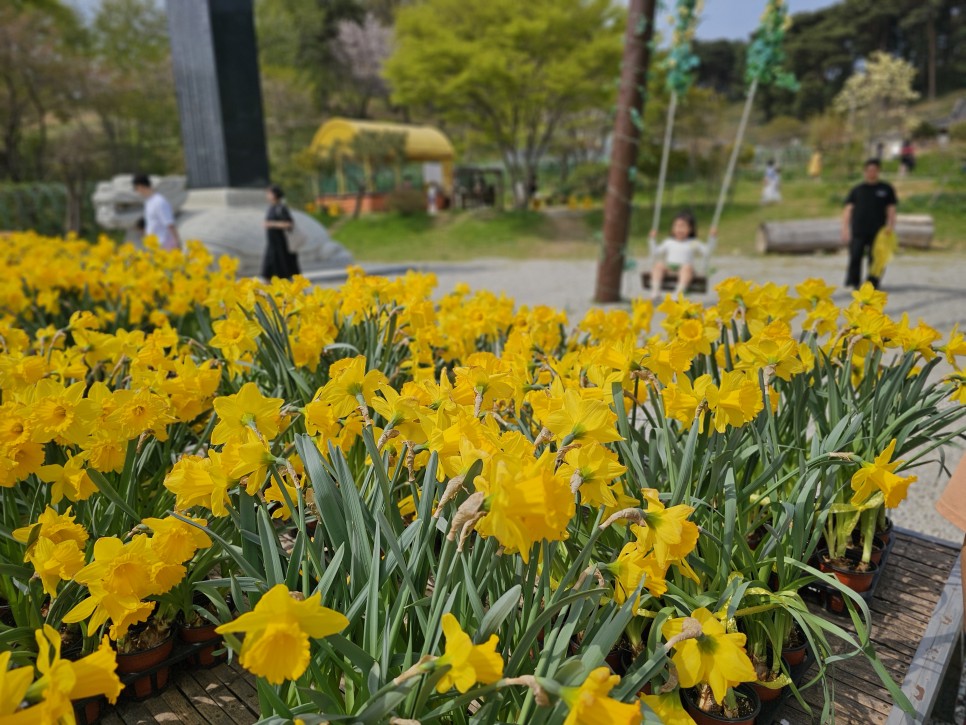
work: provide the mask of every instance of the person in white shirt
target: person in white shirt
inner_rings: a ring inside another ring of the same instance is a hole
[[[171,207],[167,200],[160,194],[153,190],[150,179],[147,175],[136,175],[133,180],[134,190],[145,199],[144,210],[145,235],[152,235],[157,238],[161,249],[170,250],[176,250],[181,248],[181,244]]]
[[[762,200],[762,204],[777,203],[782,201],[782,197],[780,189],[781,179],[780,170],[776,165],[775,160],[769,160],[766,167],[763,179]]]
[[[677,273],[678,279],[675,296],[684,296],[695,275],[695,259],[699,253],[706,259],[710,257],[716,243],[717,229],[711,228],[707,245],[697,239],[697,228],[695,218],[690,211],[681,211],[674,217],[671,227],[671,235],[658,245],[656,241],[656,230],[651,230],[650,237],[651,254],[654,261],[651,278],[652,300],[660,299],[663,280],[668,271]]]

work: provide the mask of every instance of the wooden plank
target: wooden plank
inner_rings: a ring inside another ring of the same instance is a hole
[[[116,709],[106,705],[101,717],[98,722],[102,725],[124,725],[124,722],[118,714],[117,715]]]
[[[252,718],[258,716],[257,712],[253,712],[244,702],[223,683],[208,670],[195,670],[187,673],[183,681],[178,684],[184,693],[190,696],[195,703],[201,697],[207,698],[223,715],[222,722],[230,721],[242,725],[248,725],[252,722]]]
[[[911,725],[924,722],[930,716],[955,648],[962,638],[963,617],[962,586],[962,572],[958,560],[943,589],[933,615],[905,678],[902,689],[916,710],[915,716],[911,716],[894,706],[888,720],[888,725]]]
[[[120,700],[115,710],[116,715],[127,725],[154,725],[157,721],[155,715],[147,706],[147,701],[141,702],[136,702],[129,700]]]
[[[221,702],[215,700],[209,692],[202,688],[189,671],[182,671],[176,680],[175,684],[182,695],[207,722],[226,722],[233,719],[223,707]],[[227,691],[220,683],[212,689],[221,689]],[[235,699],[233,696],[228,699]]]
[[[159,702],[160,706],[168,708],[168,712],[174,714],[177,718],[176,722],[186,725],[208,725],[209,721],[200,714],[176,687],[172,686],[167,689],[157,698],[146,702],[151,703]]]
[[[226,664],[221,664],[208,671],[217,678],[244,704],[251,709],[256,716],[259,712],[258,696],[252,676],[244,672],[238,673]]]

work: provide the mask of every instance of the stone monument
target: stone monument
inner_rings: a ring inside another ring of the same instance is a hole
[[[265,193],[269,178],[252,0],[166,0],[175,81],[186,164],[188,196],[176,220],[183,240],[200,239],[214,254],[227,254],[240,258],[240,274],[258,274],[267,241],[263,224],[267,204]],[[341,246],[332,241],[324,227],[308,215],[292,209],[294,221],[309,241],[298,254],[303,271],[344,266],[353,260]]]

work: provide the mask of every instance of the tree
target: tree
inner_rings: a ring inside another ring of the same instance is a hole
[[[744,65],[747,46],[746,42],[720,39],[708,41],[694,40],[693,49],[699,60],[699,65],[696,71],[696,82],[699,87],[711,89],[731,102],[744,99]]]
[[[382,76],[382,69],[391,52],[392,36],[392,29],[384,24],[372,13],[368,13],[362,23],[349,20],[344,20],[339,23],[333,51],[336,59],[347,72],[347,88],[356,99],[355,111],[352,116],[358,118],[368,118],[370,101],[377,98],[387,99],[389,95],[387,86]]]
[[[878,51],[872,55],[865,68],[852,75],[847,81],[841,93],[835,98],[834,105],[836,111],[849,117],[850,125],[865,128],[866,142],[870,144],[884,131],[897,129],[901,130],[904,114],[909,103],[919,98],[919,94],[911,88],[917,71],[909,62]]]
[[[523,14],[517,0],[492,0],[470,3],[459,0],[423,0],[397,10],[396,47],[384,70],[392,88],[394,100],[484,135],[500,152],[512,180],[528,187],[527,180],[535,176],[540,161],[567,118],[590,109],[611,107],[614,97],[614,83],[621,52],[621,12],[608,0],[532,0]]]
[[[601,303],[620,301],[621,279],[624,267],[633,192],[633,179],[642,127],[641,118],[645,103],[645,94],[650,64],[657,0],[630,0],[623,54],[617,113],[615,118],[607,192],[604,211],[603,240],[604,249],[599,262],[594,299]]]
[[[344,21],[364,22],[365,10],[358,0],[257,0],[255,7],[260,59],[262,69],[279,67],[299,70],[301,82],[313,90],[314,102],[319,110],[345,110],[339,107],[339,94],[351,80],[347,78],[347,70],[336,55],[335,47],[340,25]]]
[[[50,0],[36,5],[20,4],[0,5],[0,138],[0,177],[18,180],[42,177],[45,173],[49,121],[57,116],[63,116],[70,103],[80,72],[78,47],[80,40],[79,24],[71,11],[59,3]],[[27,149],[27,132],[32,134],[32,151]]]
[[[91,25],[92,63],[82,88],[85,96],[79,102],[95,111],[99,120],[110,173],[150,170],[159,173],[181,166],[180,135],[166,18],[154,0],[103,0]]]

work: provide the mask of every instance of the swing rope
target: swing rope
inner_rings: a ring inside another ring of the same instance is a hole
[[[735,172],[756,92],[761,85],[772,85],[794,91],[799,87],[794,75],[782,69],[785,58],[783,46],[784,36],[791,24],[785,0],[768,0],[761,24],[749,49],[746,73],[748,88],[745,106],[718,199],[711,228],[718,226]]]
[[[655,202],[653,220],[651,230],[656,234],[659,230],[665,184],[669,160],[677,102],[677,93],[672,91],[667,116],[666,126]]]
[[[660,228],[660,222],[676,112],[679,98],[686,94],[693,82],[693,74],[699,63],[697,56],[693,53],[692,44],[698,18],[702,10],[703,0],[678,0],[677,4],[672,44],[666,63],[668,71],[667,86],[670,92],[670,100],[668,108],[652,225],[652,233],[656,234]]]

